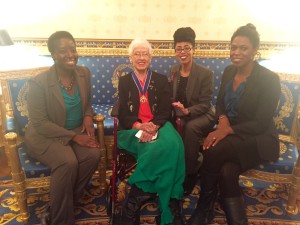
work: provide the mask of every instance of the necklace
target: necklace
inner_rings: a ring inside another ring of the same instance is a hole
[[[69,85],[67,86],[63,85],[61,80],[59,77],[59,81],[61,88],[62,88],[68,92],[72,90],[74,83],[74,76],[72,76],[71,79],[71,81]]]

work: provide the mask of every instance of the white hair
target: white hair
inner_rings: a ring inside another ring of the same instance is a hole
[[[149,52],[151,56],[152,54],[152,47],[150,43],[145,39],[141,38],[137,38],[133,40],[132,41],[129,46],[128,51],[130,57],[133,53],[133,50],[137,47],[145,47],[149,49]]]

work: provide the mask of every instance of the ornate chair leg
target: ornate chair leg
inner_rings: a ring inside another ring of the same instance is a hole
[[[5,147],[6,153],[11,167],[11,171],[13,183],[14,190],[15,192],[17,201],[20,208],[21,216],[21,218],[24,224],[27,224],[30,214],[29,216],[29,211],[27,205],[27,198],[26,189],[25,174],[24,170],[22,168],[20,160],[18,155],[17,144],[17,134],[15,133],[9,133],[5,135],[5,139],[7,143]]]
[[[296,201],[298,196],[300,192],[300,158],[298,157],[296,164],[294,167],[292,175],[292,179],[290,188],[289,193],[287,204],[287,208],[286,209],[288,213],[295,214],[296,212]]]
[[[98,139],[100,146],[100,160],[98,168],[99,176],[100,189],[104,192],[107,190],[106,173],[107,165],[107,158],[105,145],[104,138],[104,121],[105,117],[103,115],[99,114],[94,117],[95,122],[96,120],[97,126],[97,131]]]

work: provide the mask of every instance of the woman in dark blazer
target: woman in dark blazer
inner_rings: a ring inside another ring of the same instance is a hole
[[[230,57],[233,64],[224,69],[221,86],[217,101],[216,114],[218,117],[217,128],[208,135],[204,143],[204,158],[203,165],[201,169],[201,193],[197,207],[187,224],[190,225],[208,224],[213,218],[213,207],[217,192],[217,185],[219,187],[222,204],[229,225],[242,225],[247,224],[247,217],[243,200],[239,185],[239,175],[245,171],[254,167],[265,160],[276,160],[279,155],[279,141],[273,118],[281,94],[279,77],[275,73],[253,61],[259,47],[259,35],[252,24],[248,24],[237,29],[231,39]]]
[[[184,188],[185,194],[189,194],[192,190],[196,182],[196,178],[200,167],[202,163],[202,147],[199,145],[202,140],[213,128],[215,117],[215,110],[211,103],[213,92],[213,72],[210,70],[196,63],[193,59],[195,44],[195,38],[196,36],[194,30],[189,27],[184,27],[176,30],[173,36],[174,40],[175,55],[179,63],[171,68],[171,72],[170,79],[171,83],[173,104],[176,114],[175,116],[180,116],[182,130],[181,135],[184,141],[185,149],[186,176],[184,183]]]
[[[48,48],[55,63],[50,69],[29,80],[28,104],[29,122],[25,132],[25,142],[28,147],[29,154],[47,166],[51,169],[50,200],[48,211],[41,216],[41,224],[66,225],[75,225],[74,211],[74,204],[78,204],[81,196],[83,195],[84,188],[90,179],[97,167],[100,155],[94,132],[93,119],[94,113],[91,106],[90,99],[90,73],[88,68],[77,66],[78,56],[75,41],[71,34],[65,31],[59,31],[52,34],[48,40]]]
[[[130,225],[139,224],[139,210],[143,202],[157,194],[159,198],[159,207],[161,214],[157,219],[157,224],[165,225],[168,224],[177,225],[182,224],[178,212],[178,200],[182,197],[183,191],[182,185],[184,178],[185,171],[183,143],[179,135],[173,126],[169,121],[171,114],[171,94],[169,84],[166,76],[152,71],[149,68],[151,60],[152,48],[148,41],[141,39],[134,39],[129,46],[129,57],[133,67],[132,72],[120,78],[119,83],[119,122],[121,129],[118,133],[118,147],[127,151],[134,155],[137,161],[137,166],[128,181],[131,186],[127,201],[122,211],[123,214],[119,224],[126,225]]]

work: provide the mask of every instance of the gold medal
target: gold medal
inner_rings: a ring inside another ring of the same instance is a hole
[[[143,103],[147,102],[147,99],[143,94],[140,98],[140,102]]]

